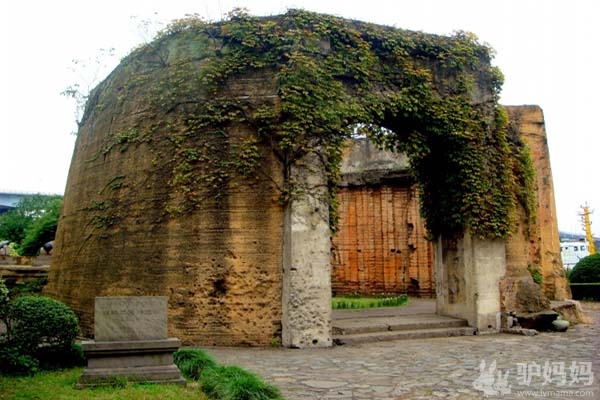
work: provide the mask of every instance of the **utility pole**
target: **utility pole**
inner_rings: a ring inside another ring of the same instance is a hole
[[[588,243],[589,250],[589,254],[591,255],[595,254],[595,246],[593,237],[591,229],[590,214],[592,213],[589,209],[587,202],[586,205],[580,207],[583,209],[583,213],[579,214],[582,216],[582,221],[586,235],[586,239]]]

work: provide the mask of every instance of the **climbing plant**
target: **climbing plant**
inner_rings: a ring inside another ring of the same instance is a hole
[[[277,17],[254,17],[235,9],[224,22],[208,23],[194,17],[174,21],[150,43],[140,47],[122,61],[120,68],[128,74],[127,80],[116,89],[121,104],[134,94],[145,96],[150,111],[144,112],[125,130],[113,133],[104,151],[126,151],[132,144],[144,142],[157,149],[160,133],[170,145],[168,155],[157,151],[156,162],[166,163],[171,171],[169,185],[181,195],[181,203],[168,212],[184,213],[194,209],[208,195],[218,199],[236,176],[251,179],[257,174],[265,146],[282,162],[285,185],[281,188],[283,201],[300,190],[289,174],[290,169],[308,154],[319,154],[324,161],[328,179],[331,225],[335,227],[337,215],[335,193],[344,142],[357,128],[382,147],[407,153],[422,195],[422,212],[432,236],[458,233],[467,229],[481,237],[505,237],[510,231],[509,215],[519,195],[515,169],[508,167],[514,155],[507,140],[507,118],[498,100],[503,77],[490,63],[493,54],[490,48],[479,43],[474,35],[462,32],[449,36],[438,36],[360,22],[295,9]],[[235,79],[254,76],[272,95],[257,96],[236,94]],[[82,123],[95,110],[105,106],[99,96],[92,96]],[[229,140],[232,127],[245,127],[248,133],[243,141]],[[141,126],[148,115],[152,115],[152,126]],[[98,90],[111,90],[107,83]]]

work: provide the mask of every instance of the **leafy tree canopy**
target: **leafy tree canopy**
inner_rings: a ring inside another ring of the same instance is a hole
[[[24,196],[17,204],[15,208],[1,215],[0,216],[0,240],[6,240],[16,243],[21,246],[27,236],[29,242],[36,241],[36,237],[40,236],[38,242],[43,240],[42,245],[46,242],[53,239],[60,210],[62,203],[62,196],[54,195],[49,196],[39,195]]]

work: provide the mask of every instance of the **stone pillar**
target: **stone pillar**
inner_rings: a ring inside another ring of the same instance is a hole
[[[473,237],[467,232],[463,236],[455,239],[439,238],[434,244],[434,264],[436,276],[437,313],[443,315],[466,319],[469,325],[478,329],[478,333],[497,332],[501,327],[501,304],[499,283],[506,271],[505,244],[503,240],[484,240]]]
[[[290,179],[303,189],[295,195],[286,208],[284,238],[282,308],[282,344],[287,347],[299,348],[312,347],[324,347],[332,345],[331,308],[330,235],[326,179],[321,160],[314,155],[309,155],[291,168]]]

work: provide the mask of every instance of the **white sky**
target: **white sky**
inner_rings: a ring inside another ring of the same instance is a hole
[[[51,1],[0,1],[0,46],[2,57],[0,63],[0,191],[64,193],[75,138],[74,102],[59,94],[68,86],[75,83],[90,84],[97,69],[94,62],[103,49],[114,47],[116,56],[107,68],[100,70],[100,80],[136,45],[150,39],[139,24],[142,20],[167,21],[195,12],[210,20],[216,20],[235,7],[246,7],[252,15],[280,14],[290,8],[299,8],[408,29],[448,35],[456,30],[471,31],[497,51],[495,63],[504,72],[505,81],[501,102],[506,105],[537,104],[544,110],[553,171],[559,226],[562,231],[581,232],[580,205],[586,202],[599,210],[591,218],[600,224],[600,188],[598,184],[600,137],[595,119],[600,115],[600,59],[598,26],[600,13],[594,0],[507,0],[497,1],[475,0],[372,0],[368,1],[286,0],[273,1],[185,0],[155,1],[151,0]],[[86,61],[91,67],[82,75],[74,72],[74,59]],[[596,235],[600,235],[600,228],[592,227]]]

